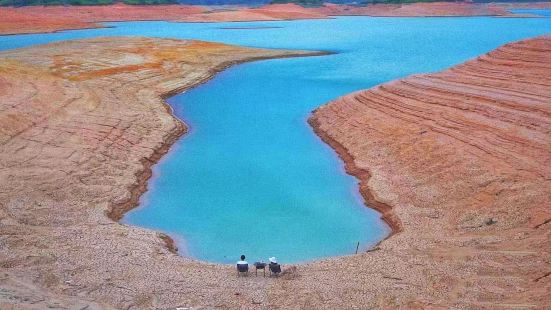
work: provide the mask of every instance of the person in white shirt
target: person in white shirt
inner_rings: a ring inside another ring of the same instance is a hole
[[[236,263],[239,265],[248,265],[248,262],[244,260],[246,259],[245,255],[241,255],[240,259],[241,260]]]
[[[238,277],[240,274],[248,275],[248,263],[249,262],[245,261],[245,255],[241,255],[240,260],[241,261],[238,261],[236,266],[237,268],[237,273]]]

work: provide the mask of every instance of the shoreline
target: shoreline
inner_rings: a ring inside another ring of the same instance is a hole
[[[257,7],[235,7],[230,10],[221,10],[213,7],[194,5],[166,5],[132,6],[121,4],[117,4],[102,6],[50,6],[0,7],[0,14],[9,17],[0,22],[0,35],[52,33],[69,30],[94,29],[108,28],[102,23],[117,22],[150,21],[161,21],[186,23],[257,22],[330,19],[342,16],[393,17],[399,18],[436,17],[446,18],[455,17],[499,17],[522,18],[545,18],[541,16],[530,16],[513,13],[509,10],[530,8],[539,9],[551,9],[551,2],[478,3],[461,2],[457,3],[441,2],[430,3],[413,3],[401,5],[383,4],[373,4],[358,7],[346,5],[328,4],[324,6],[307,8],[294,4],[274,4]],[[167,8],[173,8],[175,12],[167,13]],[[105,11],[112,8],[113,12]]]
[[[15,182],[0,182],[4,185],[0,194],[0,230],[32,231],[42,226],[25,226],[24,222],[4,222],[6,208],[21,196],[31,201],[23,207],[42,221],[52,221],[54,237],[58,219],[75,222],[88,221],[83,227],[87,241],[78,238],[63,238],[61,245],[53,241],[47,248],[73,248],[59,252],[67,255],[53,270],[63,272],[75,265],[87,266],[84,270],[109,269],[108,274],[127,274],[123,277],[132,285],[139,285],[144,272],[140,269],[133,280],[129,278],[133,266],[142,265],[144,259],[129,254],[129,246],[156,253],[151,264],[163,270],[168,267],[154,258],[159,255],[190,272],[203,272],[202,268],[225,270],[228,266],[206,262],[178,255],[175,240],[165,233],[152,229],[119,223],[124,213],[138,206],[140,196],[146,191],[153,165],[167,153],[175,141],[188,131],[184,121],[176,117],[166,99],[208,81],[220,72],[235,65],[255,61],[295,57],[311,57],[329,55],[334,52],[251,48],[204,41],[130,37],[101,37],[89,39],[58,42],[0,52],[0,90],[0,101],[6,108],[0,119],[0,142],[3,146],[0,155],[3,164],[14,169],[7,172]],[[36,152],[26,146],[23,136],[36,134],[41,138],[59,142],[51,143],[52,147],[74,150],[67,155],[63,152],[37,152],[46,156],[47,160],[35,155],[28,161],[24,161],[24,167],[33,167],[32,159],[37,158],[52,166],[50,175],[60,171],[64,174],[59,190],[51,189],[35,192],[35,188],[58,184],[58,178],[49,176],[43,186],[39,177],[29,179],[17,167],[18,161],[29,153]],[[0,267],[8,278],[15,281],[33,274],[43,275],[45,267],[38,264],[23,268],[22,274],[12,268],[4,253],[0,250]],[[35,250],[28,237],[23,244],[16,241],[8,254],[15,257],[41,256],[44,250]],[[87,277],[82,273],[78,273],[79,281],[89,281],[94,285],[107,282],[95,275]],[[24,100],[29,92],[41,103],[39,112],[32,113],[36,106],[34,101]],[[16,285],[9,285],[9,296],[23,294]],[[40,233],[42,240],[56,240],[47,229]],[[29,128],[23,129],[10,122],[11,115]],[[30,285],[35,290],[52,287],[52,283]],[[98,173],[94,159],[103,156],[102,160],[96,162],[107,170]],[[46,204],[54,204],[48,215],[40,215]],[[27,194],[9,187],[23,183]],[[73,223],[64,234],[70,236],[76,229]],[[29,122],[23,117],[40,117],[40,121]],[[204,281],[204,277],[196,276],[194,281]],[[59,198],[55,202],[44,194]],[[98,242],[102,247],[101,252],[96,252]],[[90,118],[79,121],[80,114]],[[84,207],[83,203],[93,204],[91,208]],[[55,216],[55,212],[63,212],[63,216]],[[104,292],[115,300],[120,294],[114,296]],[[47,135],[61,130],[62,134]],[[74,130],[72,122],[80,124]],[[87,162],[92,162],[91,169],[87,168]],[[73,160],[72,155],[82,153]],[[70,298],[71,303],[81,301]],[[72,286],[63,281],[63,286]]]
[[[402,230],[402,225],[400,220],[393,211],[393,207],[387,204],[377,200],[373,194],[371,189],[368,184],[371,175],[369,171],[357,167],[353,157],[343,145],[328,135],[325,131],[321,130],[320,125],[313,115],[317,109],[314,109],[307,120],[314,133],[325,143],[333,149],[344,164],[346,173],[354,177],[358,182],[359,191],[364,201],[364,206],[376,210],[381,214],[381,219],[390,227],[390,233],[384,238],[365,251],[368,252],[375,248],[384,241],[401,232]]]
[[[544,239],[551,231],[551,212],[546,207],[551,187],[547,187],[551,170],[546,164],[551,144],[540,142],[539,137],[549,137],[549,94],[548,85],[550,34],[509,43],[450,68],[433,73],[416,74],[345,95],[314,110],[308,121],[321,138],[331,146],[347,164],[347,171],[359,178],[365,201],[375,200],[368,182],[373,181],[379,195],[392,204],[381,206],[389,221],[400,226],[400,233],[380,245],[382,251],[390,251],[407,261],[408,270],[421,258],[428,266],[421,270],[422,279],[415,283],[422,285],[431,273],[454,292],[445,304],[468,303],[457,296],[475,296],[472,306],[481,303],[536,308],[549,302],[549,295],[540,293],[551,287],[551,282],[539,283],[549,276],[543,257],[551,258],[551,239]],[[369,170],[361,170],[356,164],[375,169],[378,178],[374,181]],[[496,286],[505,293],[494,297],[491,292]],[[393,279],[411,278],[408,271]],[[509,127],[500,127],[500,123],[507,123]],[[462,279],[467,279],[471,285],[465,284]]]
[[[147,187],[149,180],[152,176],[152,172],[153,166],[159,162],[161,158],[169,152],[174,143],[188,132],[188,126],[184,120],[179,118],[173,113],[173,109],[166,100],[171,97],[201,85],[211,80],[219,73],[231,67],[246,63],[265,60],[301,57],[314,57],[335,54],[335,52],[317,51],[308,51],[310,54],[289,54],[276,57],[253,57],[240,61],[234,61],[222,64],[217,67],[213,68],[208,76],[192,85],[179,88],[166,92],[160,95],[163,105],[168,113],[177,121],[178,126],[175,131],[168,133],[161,147],[154,152],[149,158],[142,159],[143,170],[136,175],[136,182],[129,190],[131,197],[128,201],[118,204],[112,204],[106,212],[107,217],[119,224],[126,213],[140,205],[139,200],[142,195],[147,191]],[[176,243],[170,235],[161,231],[149,229],[161,234],[161,237],[165,243],[168,250],[176,254],[178,250]],[[202,261],[192,257],[188,257],[195,260]],[[272,50],[277,51],[277,49]]]
[[[1,104],[6,107],[0,126],[2,175],[0,190],[0,230],[5,247],[0,248],[3,294],[0,298],[0,307],[3,303],[46,308],[49,301],[80,309],[99,301],[116,308],[224,307],[229,308],[338,308],[459,307],[476,308],[482,305],[536,307],[549,304],[549,277],[551,214],[546,206],[551,192],[551,169],[545,164],[549,153],[549,92],[550,35],[507,44],[469,61],[440,72],[407,77],[344,96],[314,110],[308,121],[316,134],[339,154],[347,172],[358,178],[363,200],[384,201],[379,207],[390,224],[402,229],[370,251],[302,263],[278,279],[259,277],[235,280],[235,267],[195,260],[175,254],[174,240],[155,230],[117,223],[106,215],[121,216],[145,188],[153,163],[185,129],[184,123],[172,114],[165,98],[209,80],[217,71],[263,54],[259,59],[305,56],[308,52],[251,49],[206,42],[131,37],[111,37],[62,42],[3,52],[0,67]]]

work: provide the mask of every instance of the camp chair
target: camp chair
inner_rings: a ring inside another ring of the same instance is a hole
[[[269,264],[270,276],[274,275],[277,276],[281,273],[281,268],[280,264],[275,263],[271,263]]]
[[[238,264],[236,265],[237,269],[237,274],[238,278],[242,273],[244,276],[248,276],[248,264]]]
[[[267,264],[262,262],[256,262],[254,263],[255,269],[255,274],[257,277],[257,272],[260,268],[263,272],[264,278],[266,274],[265,272],[266,268],[265,268]]]

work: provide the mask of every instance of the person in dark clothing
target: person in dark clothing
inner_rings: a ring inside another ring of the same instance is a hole
[[[270,257],[269,260],[270,261],[269,265],[270,275],[274,275],[278,276],[281,271],[281,267],[279,263],[278,265],[276,258],[274,257]]]
[[[238,277],[240,273],[248,274],[248,262],[244,260],[246,259],[245,255],[241,255],[240,259],[237,263],[236,268],[237,266],[237,271]]]

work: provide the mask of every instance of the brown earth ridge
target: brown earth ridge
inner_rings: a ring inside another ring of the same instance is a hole
[[[361,191],[369,202],[375,201],[392,225],[401,229],[402,233],[383,244],[383,248],[401,244],[403,257],[415,256],[436,265],[448,265],[446,275],[439,275],[440,281],[429,281],[425,289],[440,289],[448,292],[446,303],[428,302],[440,306],[467,303],[468,307],[549,308],[551,300],[551,35],[505,45],[476,59],[439,73],[416,75],[345,96],[317,109],[309,121],[323,140],[335,148],[345,161],[348,171],[359,178]],[[397,277],[415,286],[407,272]],[[402,263],[411,264],[413,259],[405,259]]]
[[[348,170],[360,178],[362,191],[368,201],[380,202],[390,223],[396,223],[402,231],[367,253],[302,264],[279,279],[235,278],[234,267],[200,262],[171,253],[162,234],[114,222],[105,214],[132,206],[135,193],[143,191],[150,166],[186,128],[171,115],[161,97],[196,85],[230,64],[258,58],[312,55],[305,52],[255,50],[206,42],[135,38],[95,39],[57,43],[0,53],[0,292],[0,309],[40,309],[45,307],[167,309],[188,306],[254,309],[387,308],[497,308],[545,308],[550,302],[551,277],[550,144],[551,37],[543,37],[511,44],[442,73],[415,76],[349,95],[318,109],[310,120],[322,138],[336,148],[346,162]]]
[[[37,6],[15,7],[0,7],[0,34],[14,34],[52,32],[71,29],[98,28],[103,27],[102,22],[115,21],[130,21],[157,20],[181,22],[217,22],[240,21],[263,21],[305,19],[323,19],[335,16],[357,15],[362,16],[393,16],[404,17],[427,16],[484,16],[529,17],[529,15],[519,15],[510,13],[509,9],[520,8],[551,8],[551,2],[488,3],[453,2],[435,2],[431,3],[393,4],[378,4],[363,6],[357,6],[326,4],[321,7],[306,8],[295,4],[275,4],[258,7],[242,7],[238,6],[216,7],[185,5],[129,5],[119,4],[100,6]]]

